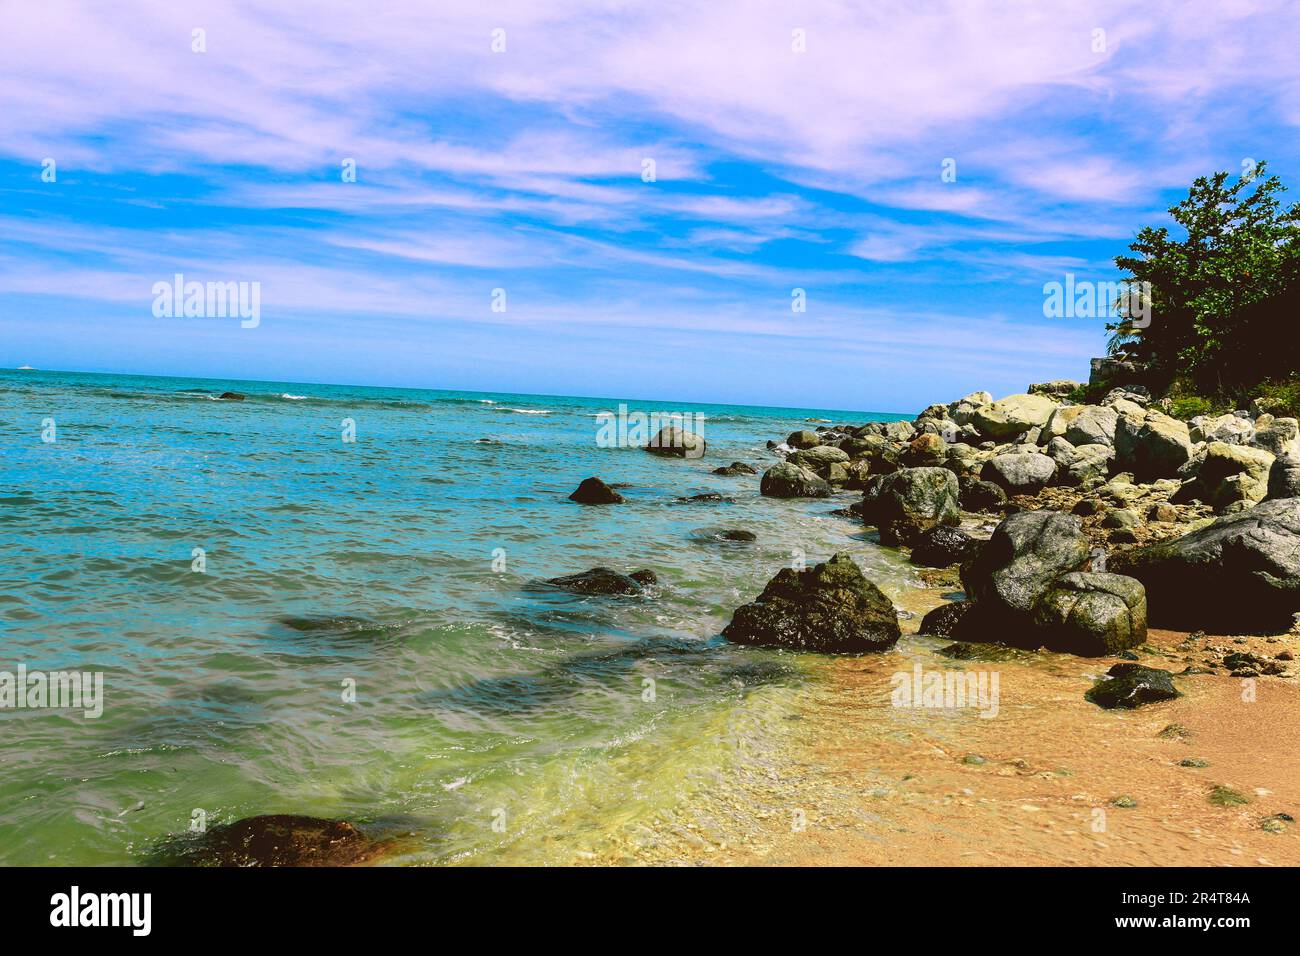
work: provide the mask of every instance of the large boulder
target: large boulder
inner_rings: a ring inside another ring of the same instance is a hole
[[[1111,556],[1109,570],[1139,579],[1146,588],[1151,624],[1158,627],[1219,630],[1226,633],[1285,630],[1300,607],[1300,497],[1264,501],[1250,509],[1222,517],[1184,536]]]
[[[909,544],[918,533],[939,525],[956,525],[960,523],[959,488],[956,476],[947,469],[935,467],[902,469],[874,480],[864,495],[862,508],[864,519],[879,529],[881,543],[887,545]]]
[[[1275,456],[1300,456],[1300,423],[1294,418],[1275,418],[1270,415],[1263,415],[1255,422],[1255,432],[1253,444],[1270,452]]]
[[[1117,456],[1116,466],[1121,470],[1132,472],[1138,481],[1149,481],[1176,476],[1180,468],[1192,458],[1194,451],[1187,424],[1154,410],[1147,410],[1141,416],[1129,414],[1119,415],[1114,440]]]
[[[1051,439],[1045,451],[1058,467],[1056,479],[1059,484],[1070,486],[1092,487],[1105,481],[1115,454],[1114,449],[1110,445],[1090,444],[1075,446],[1062,437]]]
[[[677,426],[668,426],[663,428],[654,436],[646,447],[646,451],[665,457],[698,458],[705,454],[707,444],[703,438],[695,433]]]
[[[1009,494],[1035,494],[1051,482],[1056,473],[1057,465],[1052,458],[1034,451],[1007,453],[995,456],[984,465],[980,474],[981,479],[997,484]]]
[[[785,443],[790,447],[797,450],[814,448],[822,443],[821,435],[814,430],[804,429],[793,432],[786,438]]]
[[[1196,478],[1183,495],[1197,497],[1221,513],[1239,501],[1251,506],[1267,496],[1270,469],[1275,459],[1273,455],[1264,449],[1213,441],[1207,447]]]
[[[1003,520],[975,558],[961,567],[961,579],[968,597],[980,605],[981,627],[1021,626],[1028,620],[1035,604],[1058,576],[1080,568],[1090,555],[1089,541],[1077,517],[1046,510],[1018,512]],[[992,635],[973,639],[989,642],[1003,641],[1005,636]]]
[[[549,579],[545,582],[554,587],[577,593],[592,595],[608,595],[619,594],[632,595],[639,594],[648,586],[657,583],[657,576],[651,571],[647,569],[636,571],[628,576],[604,567],[597,567],[586,571]]]
[[[800,572],[785,567],[772,578],[756,600],[737,609],[722,635],[733,643],[831,653],[858,653],[887,650],[895,644],[901,633],[896,610],[888,598],[871,582],[867,580],[849,554],[840,552],[826,562]]]
[[[1276,459],[1270,469],[1267,495],[1268,499],[1293,498],[1300,496],[1300,456],[1283,456]]]
[[[1147,629],[1147,613],[1145,591],[1141,583],[1133,578],[1110,573],[1070,572],[1057,578],[1035,604],[1032,613],[1035,635],[1025,634],[1035,646],[1044,646],[1051,650],[1086,656],[1112,655],[1145,642]]]
[[[831,479],[831,470],[833,465],[850,463],[850,455],[839,448],[828,445],[820,445],[809,449],[794,452],[787,457],[787,462],[796,466],[813,472],[824,479]]]
[[[1019,394],[1012,395],[980,407],[973,414],[971,422],[982,435],[997,441],[1011,441],[1033,428],[1045,425],[1057,407],[1057,403],[1042,395]]]
[[[760,491],[762,495],[781,498],[792,498],[801,497],[818,498],[828,496],[831,492],[830,484],[814,472],[786,461],[776,464],[767,470],[763,475],[760,482]]]
[[[1197,416],[1189,421],[1189,438],[1195,444],[1210,442],[1220,442],[1232,445],[1243,445],[1251,443],[1255,433],[1253,422],[1231,413],[1217,416]]]
[[[921,434],[914,438],[902,452],[900,459],[903,464],[909,467],[926,467],[941,466],[945,464],[947,446],[944,440],[938,433],[926,433]]]
[[[993,402],[993,396],[987,391],[973,392],[954,402],[949,407],[950,418],[959,426],[971,425],[975,413],[978,409]]]
[[[608,504],[624,502],[625,498],[598,477],[590,477],[583,480],[575,491],[568,498],[580,504]]]

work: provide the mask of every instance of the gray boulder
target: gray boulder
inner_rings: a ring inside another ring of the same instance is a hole
[[[698,458],[703,456],[707,447],[705,440],[697,434],[677,426],[668,426],[661,429],[651,440],[645,450],[651,453],[665,457]]]
[[[1058,577],[1033,607],[1032,617],[1035,632],[1030,642],[1052,650],[1086,656],[1112,655],[1145,642],[1147,630],[1147,612],[1145,591],[1141,583],[1135,579],[1111,573],[1071,572]]]
[[[947,469],[935,467],[906,468],[872,480],[863,498],[862,511],[866,523],[875,525],[879,530],[881,543],[887,545],[909,544],[918,533],[939,525],[956,525],[960,523],[959,488],[956,476]]]
[[[985,436],[998,441],[1010,441],[1033,428],[1045,425],[1057,407],[1057,403],[1042,395],[1019,394],[1012,395],[980,407],[973,413],[971,423]]]
[[[831,492],[830,484],[814,472],[787,462],[781,462],[768,469],[761,478],[760,491],[762,495],[781,498],[794,498],[801,497],[818,498],[828,496]]]
[[[755,601],[738,608],[721,634],[733,643],[830,653],[861,653],[887,650],[897,642],[901,633],[896,610],[888,598],[867,579],[848,553],[840,552],[826,562],[800,572],[785,567],[772,578]]]
[[[961,568],[961,579],[968,598],[979,603],[983,627],[1022,625],[1029,618],[1035,604],[1059,576],[1082,567],[1090,553],[1089,540],[1083,532],[1079,518],[1052,511],[1022,511],[1003,520],[976,557]],[[991,641],[1004,641],[1004,636],[996,636]]]
[[[1300,456],[1285,456],[1276,458],[1269,472],[1267,496],[1269,499],[1294,498],[1300,495]]]
[[[820,445],[822,441],[821,437],[816,431],[805,429],[793,432],[786,438],[786,444],[795,449],[808,449]]]
[[[1035,494],[1052,481],[1056,473],[1057,465],[1050,457],[1033,451],[1007,453],[995,456],[984,465],[980,474],[982,480],[994,482],[1010,494]]]
[[[1116,465],[1120,470],[1132,472],[1138,481],[1149,481],[1176,476],[1180,468],[1192,459],[1194,450],[1186,424],[1157,411],[1149,410],[1140,416],[1125,414],[1119,417],[1115,433]]]
[[[1153,626],[1189,629],[1216,629],[1227,633],[1286,630],[1300,607],[1300,498],[1283,498],[1261,502],[1253,508],[1219,518],[1208,525],[1183,536],[1112,556],[1109,570],[1139,579],[1146,587],[1150,620]]]

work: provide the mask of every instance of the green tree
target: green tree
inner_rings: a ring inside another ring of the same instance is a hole
[[[1252,175],[1230,180],[1226,171],[1195,180],[1186,198],[1168,210],[1183,235],[1175,238],[1166,227],[1144,227],[1130,246],[1131,254],[1116,257],[1116,264],[1132,281],[1151,283],[1151,320],[1147,328],[1136,328],[1130,316],[1106,327],[1113,332],[1111,350],[1149,365],[1153,383],[1161,388],[1180,378],[1214,394],[1238,396],[1263,379],[1294,373],[1300,340],[1296,332],[1296,298],[1300,285],[1300,203],[1284,209],[1279,195],[1286,190],[1276,176],[1263,177],[1267,164],[1260,162]]]

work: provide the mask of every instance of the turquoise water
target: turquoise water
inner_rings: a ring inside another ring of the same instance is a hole
[[[797,548],[812,562],[847,547],[887,591],[903,587],[909,573],[896,554],[874,546],[858,524],[829,513],[845,501],[776,501],[758,496],[758,475],[723,479],[709,470],[738,459],[762,468],[775,459],[764,445],[815,418],[855,422],[906,415],[632,402],[630,409],[704,414],[709,453],[700,460],[659,459],[638,449],[598,448],[596,413],[617,408],[618,400],[6,370],[0,377],[0,669],[103,671],[105,707],[97,720],[71,710],[0,709],[0,864],[149,862],[198,815],[210,825],[265,812],[349,818],[402,847],[389,859],[405,863],[572,863],[666,807],[723,788],[745,741],[797,694],[807,670],[792,656],[729,646],[717,636],[736,605],[750,600]],[[661,584],[647,597],[581,597],[536,587],[534,581],[595,566],[654,569]],[[625,485],[623,506],[582,507],[565,500],[581,479],[594,474]],[[754,544],[723,543],[716,530],[745,527],[759,536]],[[719,491],[731,502],[682,504],[677,497]],[[245,402],[214,401],[224,389],[245,393]],[[344,418],[355,422],[356,442],[342,441]],[[205,552],[206,569],[194,570],[194,548]]]

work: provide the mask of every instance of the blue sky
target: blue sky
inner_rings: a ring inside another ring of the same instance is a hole
[[[1111,261],[1141,225],[1158,222],[1195,176],[1265,158],[1286,183],[1300,189],[1300,29],[1294,5],[1281,2],[1022,3],[930,2],[470,2],[365,4],[326,2],[66,3],[6,5],[0,57],[0,365],[89,370],[906,411],[982,388],[1004,395],[1040,379],[1087,377],[1087,358],[1104,350],[1102,319],[1044,319],[1044,282],[1115,279]],[[249,330],[230,318],[155,318],[152,287],[179,271],[189,280],[260,282],[262,322]],[[791,311],[794,288],[806,290],[807,312]],[[496,288],[506,291],[506,312],[491,311]],[[356,159],[356,183],[340,176],[347,158]],[[956,181],[941,179],[945,159],[955,160]],[[55,181],[41,180],[45,159],[55,160]],[[505,51],[493,52],[493,30],[504,30]],[[644,160],[655,160],[655,182],[643,181]]]

